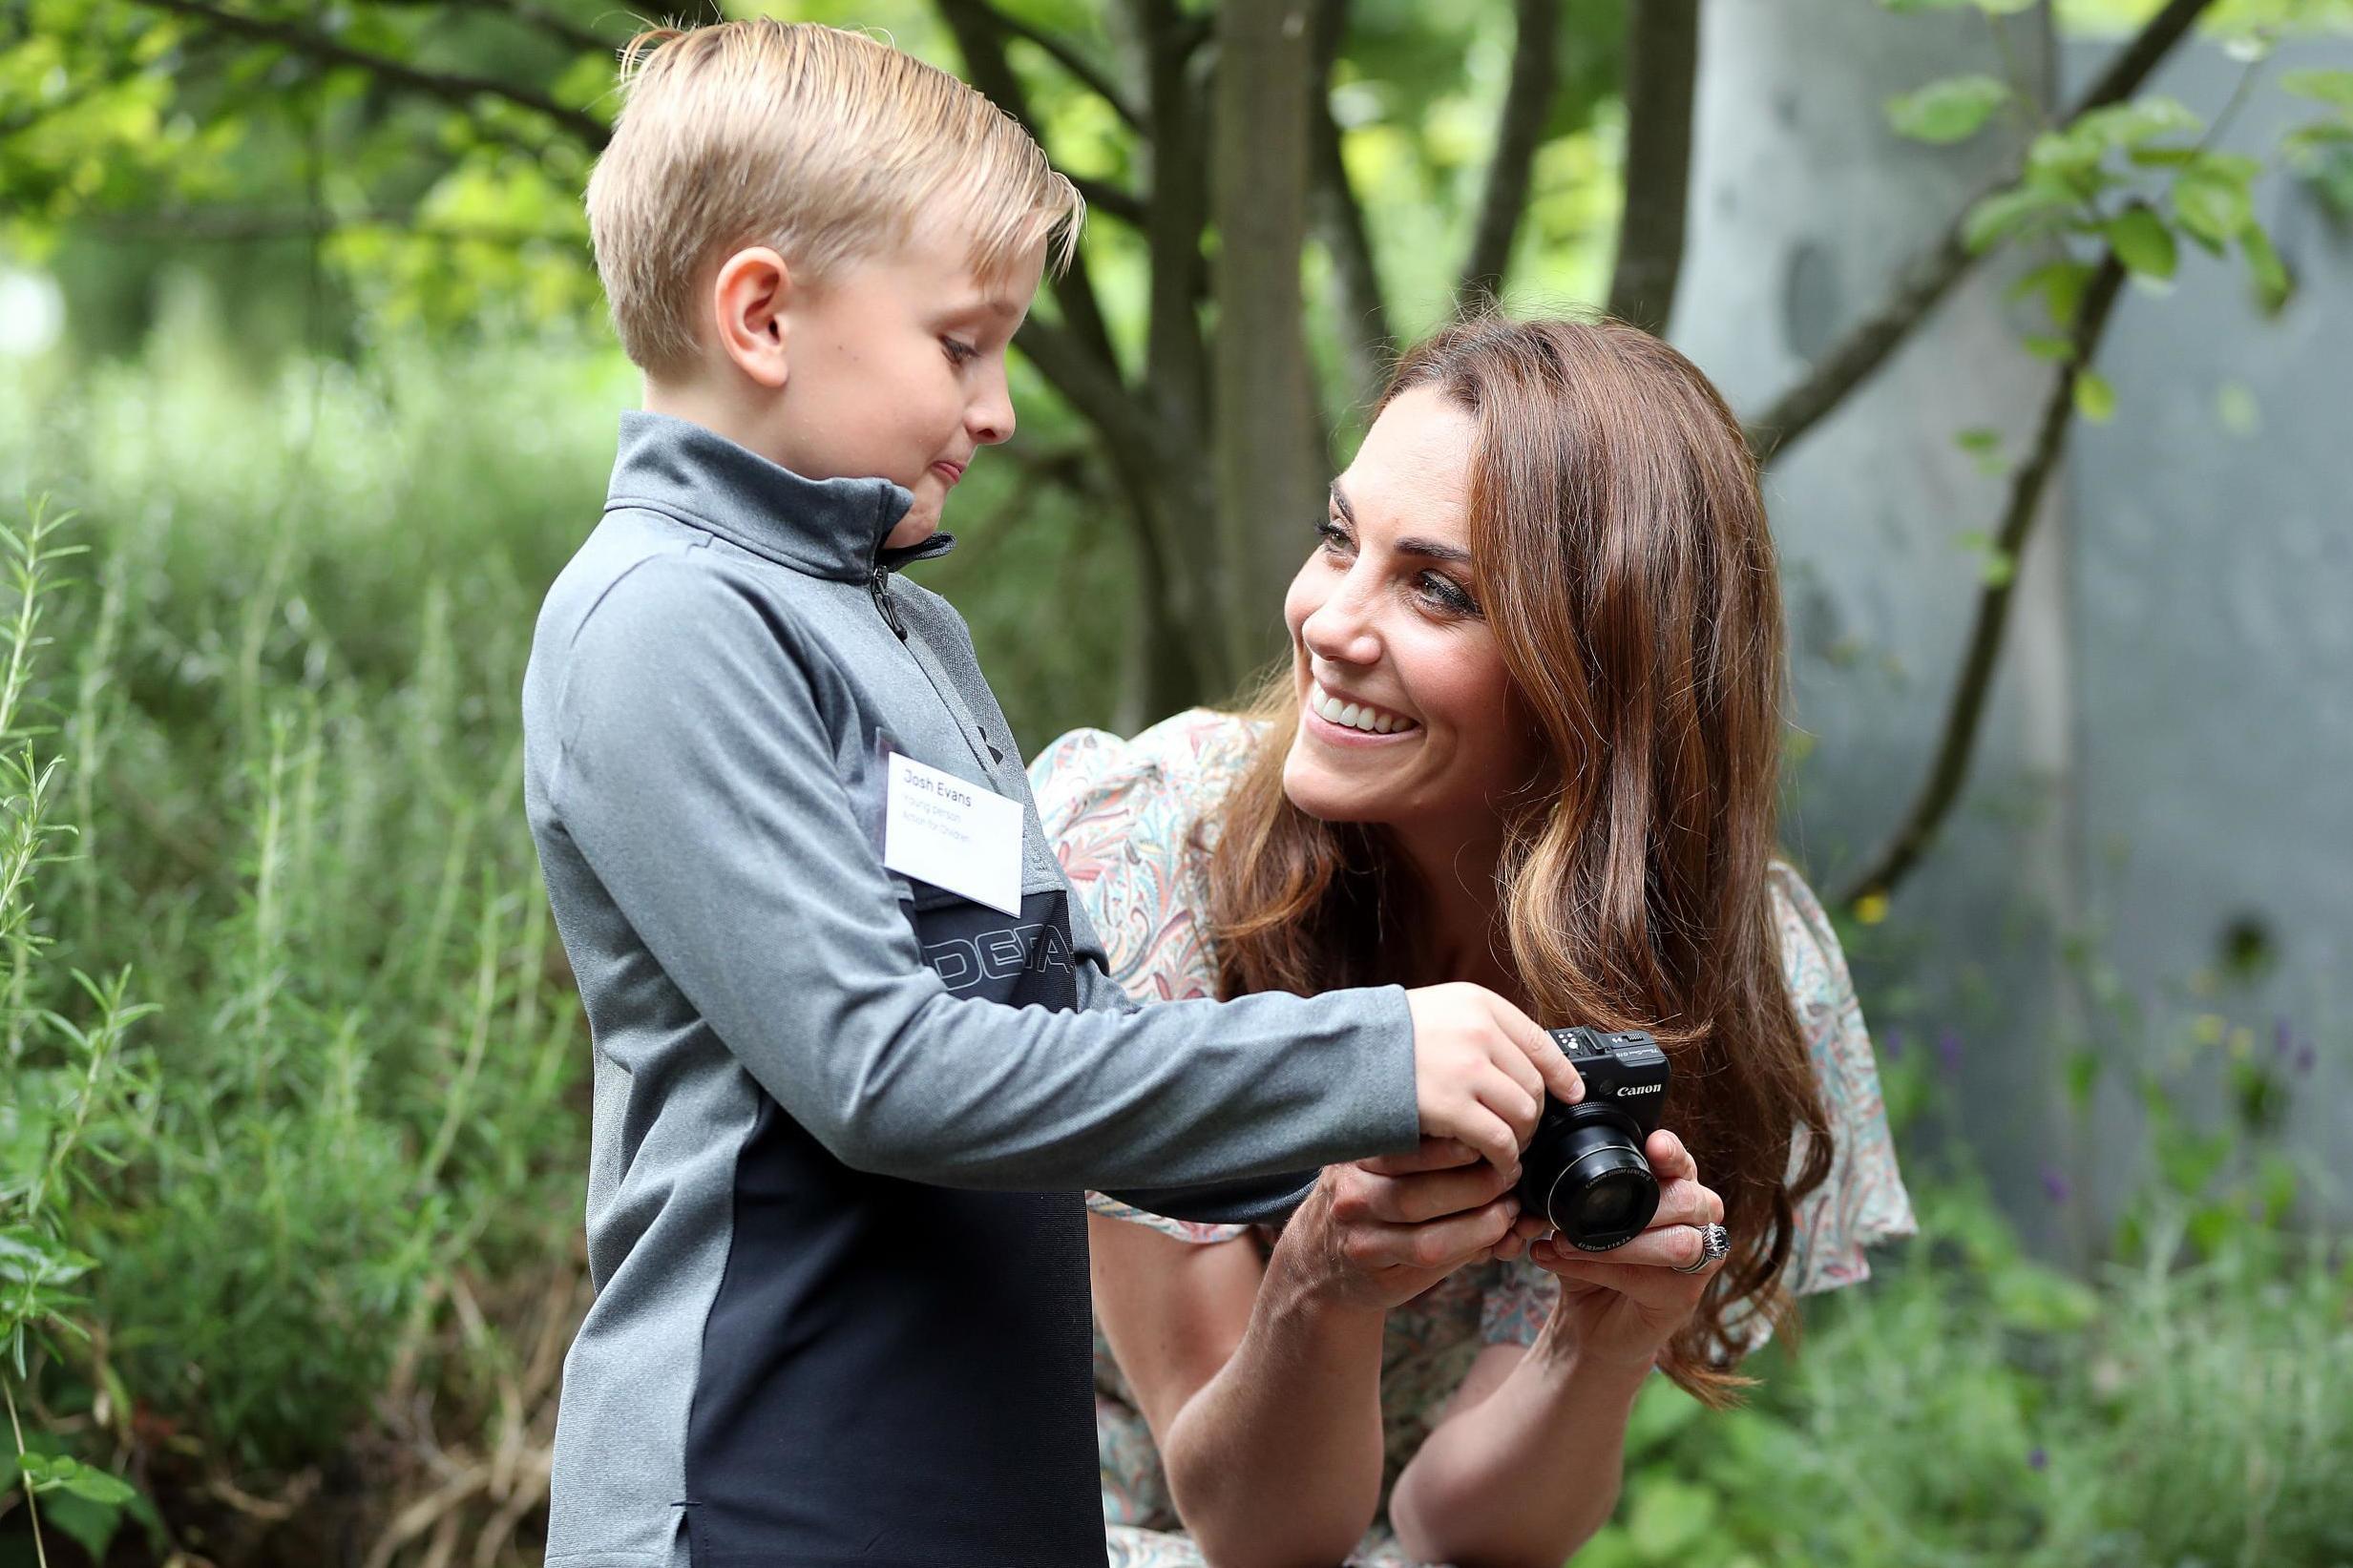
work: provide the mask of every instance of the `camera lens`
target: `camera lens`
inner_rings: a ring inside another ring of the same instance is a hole
[[[1635,1126],[1623,1116],[1579,1107],[1554,1124],[1548,1137],[1541,1135],[1523,1160],[1523,1202],[1543,1213],[1565,1242],[1585,1251],[1614,1249],[1643,1232],[1655,1213],[1659,1196],[1657,1182],[1637,1144]]]
[[[1586,1185],[1574,1199],[1576,1223],[1580,1230],[1588,1233],[1606,1232],[1622,1228],[1642,1209],[1643,1200],[1639,1183],[1624,1172],[1611,1172]]]

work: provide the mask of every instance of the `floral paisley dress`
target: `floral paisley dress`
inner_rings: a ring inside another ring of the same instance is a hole
[[[1127,742],[1101,730],[1074,730],[1044,749],[1029,769],[1042,823],[1105,947],[1112,975],[1143,1001],[1214,995],[1214,964],[1195,912],[1206,906],[1193,835],[1211,841],[1221,801],[1246,766],[1254,732],[1248,719],[1197,708],[1166,721]],[[1913,1232],[1913,1217],[1889,1139],[1873,1053],[1838,941],[1817,901],[1794,869],[1775,862],[1769,875],[1788,984],[1836,1131],[1831,1175],[1798,1208],[1788,1278],[1800,1295],[1867,1279],[1866,1245]],[[1386,1441],[1380,1510],[1349,1568],[1417,1568],[1387,1528],[1388,1493],[1484,1345],[1533,1343],[1557,1296],[1557,1279],[1524,1261],[1467,1265],[1387,1317],[1380,1388]],[[1203,1558],[1179,1524],[1150,1432],[1098,1327],[1094,1349],[1101,1480],[1111,1568],[1200,1568]],[[1090,1209],[1202,1244],[1252,1235],[1263,1253],[1272,1245],[1269,1228],[1174,1222],[1090,1193]],[[1727,1327],[1754,1348],[1769,1332],[1763,1321],[1735,1314]]]

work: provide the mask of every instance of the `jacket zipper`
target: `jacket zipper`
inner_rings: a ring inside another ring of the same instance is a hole
[[[907,634],[892,601],[889,586],[890,568],[877,564],[872,568],[870,578],[870,589],[878,611],[899,640],[906,642]]]

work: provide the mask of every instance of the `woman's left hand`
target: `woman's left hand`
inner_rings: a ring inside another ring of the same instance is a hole
[[[1562,1280],[1553,1327],[1582,1359],[1648,1368],[1695,1312],[1705,1287],[1723,1265],[1721,1259],[1691,1273],[1679,1272],[1702,1256],[1701,1225],[1722,1222],[1725,1210],[1719,1195],[1700,1182],[1694,1160],[1678,1137],[1663,1129],[1650,1134],[1645,1149],[1661,1190],[1659,1206],[1648,1229],[1620,1248],[1601,1253],[1580,1251],[1549,1234],[1528,1245],[1527,1259]]]

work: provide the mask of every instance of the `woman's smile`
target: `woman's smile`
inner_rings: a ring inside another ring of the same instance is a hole
[[[1404,715],[1357,699],[1334,694],[1317,681],[1310,680],[1303,707],[1309,731],[1329,743],[1361,745],[1386,741],[1402,741],[1419,731],[1419,723]]]

